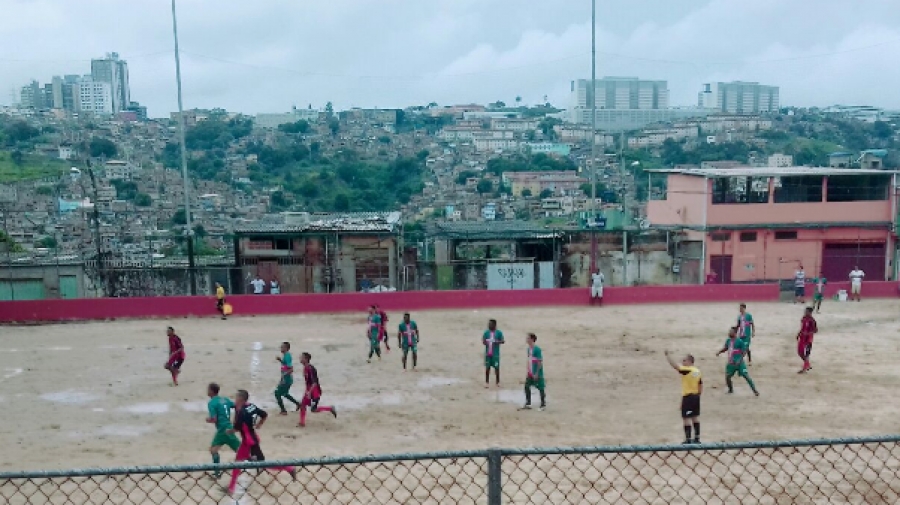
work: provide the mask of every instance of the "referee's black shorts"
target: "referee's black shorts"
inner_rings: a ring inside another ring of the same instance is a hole
[[[700,414],[700,394],[690,394],[682,397],[681,412],[682,418],[689,418],[698,417]]]

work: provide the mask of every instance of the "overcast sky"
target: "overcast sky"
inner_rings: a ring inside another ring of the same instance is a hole
[[[178,0],[185,107],[219,107],[247,113],[287,111],[292,105],[322,107],[329,99],[337,107],[396,107],[433,102],[441,104],[522,100],[526,104],[542,102],[545,95],[556,105],[568,106],[569,80],[590,77],[590,0]],[[782,105],[869,104],[900,109],[900,0],[598,0],[598,76],[616,75],[668,80],[673,105],[693,105],[702,83],[719,80],[748,80],[781,86]],[[169,0],[0,0],[0,103],[11,103],[11,93],[33,78],[45,83],[54,75],[90,73],[90,59],[115,50],[129,62],[132,98],[148,106],[153,117],[177,110]]]

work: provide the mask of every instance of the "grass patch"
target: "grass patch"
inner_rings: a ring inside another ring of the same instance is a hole
[[[10,152],[6,151],[0,151],[0,183],[7,183],[40,179],[48,177],[59,177],[68,169],[68,165],[65,161],[44,156],[32,154],[25,154],[21,165],[17,165],[12,161]]]

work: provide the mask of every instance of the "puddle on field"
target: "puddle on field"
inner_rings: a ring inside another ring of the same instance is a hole
[[[142,414],[157,414],[169,412],[169,403],[140,403],[118,409],[118,410],[131,413]]]
[[[2,378],[3,380],[7,380],[20,374],[24,371],[20,368],[8,368],[4,370],[4,374]]]
[[[459,378],[445,377],[423,377],[418,381],[417,385],[419,388],[428,389],[443,386],[447,386],[463,382],[463,380]]]
[[[197,401],[192,402],[184,402],[180,404],[181,408],[186,411],[191,412],[207,412],[208,408],[207,402]]]
[[[423,394],[405,394],[397,392],[389,392],[387,393],[374,394],[371,396],[338,396],[326,398],[326,404],[334,405],[340,410],[361,410],[371,406],[397,406],[409,403],[420,403],[432,400],[431,396]]]
[[[263,350],[263,344],[260,342],[255,342],[252,347],[252,350],[257,351]]]
[[[96,412],[104,412],[104,409],[102,408],[94,408],[93,411]]]
[[[120,425],[108,425],[101,428],[99,431],[100,435],[131,437],[136,437],[152,432],[153,428],[146,426]]]
[[[100,395],[85,392],[71,391],[66,391],[44,394],[39,397],[43,400],[59,403],[72,404],[81,404],[90,402],[99,399]]]
[[[519,390],[495,390],[493,391],[488,391],[487,394],[488,398],[501,402],[520,405],[524,404],[524,400],[525,400],[523,391]]]

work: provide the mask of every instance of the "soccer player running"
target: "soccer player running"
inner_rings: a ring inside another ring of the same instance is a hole
[[[210,451],[213,463],[220,464],[220,457],[219,452],[223,445],[230,447],[233,451],[237,452],[240,446],[240,442],[234,434],[232,430],[231,413],[235,408],[235,404],[229,399],[225,397],[219,396],[220,386],[215,383],[209,383],[207,393],[210,399],[208,403],[208,417],[205,422],[215,425],[216,431],[210,446]],[[215,477],[217,478],[221,475],[221,471],[215,471]]]
[[[236,454],[236,461],[266,461],[261,449],[260,440],[256,431],[262,427],[266,420],[268,415],[265,411],[249,402],[249,393],[245,390],[238,390],[235,405],[237,412],[235,417],[234,428],[228,431],[232,434],[236,431],[241,434],[241,442]],[[292,478],[296,478],[296,468],[288,466],[266,468],[270,472],[284,471],[291,474]],[[233,496],[238,477],[242,470],[234,468],[228,490]]]
[[[330,412],[336,419],[337,415],[336,408],[332,406],[321,406],[319,403],[322,393],[321,387],[319,382],[316,368],[311,363],[311,354],[304,351],[301,355],[301,362],[304,368],[304,378],[306,386],[306,391],[300,407],[299,427],[305,427],[306,412],[307,406],[314,413]]]
[[[732,378],[736,373],[745,379],[755,395],[760,396],[752,379],[748,373],[747,369],[744,363],[744,355],[749,351],[749,342],[747,339],[738,337],[738,327],[732,327],[729,332],[729,337],[726,341],[723,347],[715,356],[718,356],[727,351],[728,358],[726,368],[726,382],[728,389],[728,394],[733,394],[733,387]]]
[[[379,341],[384,343],[386,353],[390,353],[389,341],[388,336],[387,327],[388,317],[385,311],[376,305],[375,307],[380,319],[379,336],[378,334]]]
[[[805,303],[805,288],[806,278],[804,268],[801,264],[796,272],[794,277],[795,299],[794,303]]]
[[[817,324],[812,315],[813,311],[812,307],[805,308],[805,314],[801,320],[801,329],[797,336],[798,348],[798,355],[803,361],[803,367],[798,373],[802,374],[811,370],[810,357],[813,341],[814,334],[817,333]]]
[[[861,287],[864,276],[865,278],[865,273],[856,265],[853,270],[850,272],[849,277],[851,281],[851,289],[850,300],[852,301],[855,296],[857,302],[861,302]]]
[[[598,270],[591,274],[591,298],[590,302],[592,306],[595,300],[602,305],[603,295],[603,285],[605,278],[603,274]]]
[[[293,362],[289,342],[283,342],[280,348],[282,356],[275,358],[281,365],[281,378],[279,383],[274,392],[275,397],[280,410],[280,415],[288,415],[284,406],[283,399],[285,398],[294,404],[297,410],[300,410],[300,402],[290,395],[290,389],[293,383]]]
[[[400,323],[397,337],[398,339],[398,346],[402,351],[402,365],[405,372],[407,369],[407,361],[408,355],[411,350],[412,356],[412,371],[416,371],[417,363],[417,345],[419,341],[419,331],[416,322],[411,320],[409,312],[403,315],[403,321]]]
[[[224,287],[220,283],[216,282],[216,297],[217,301],[216,308],[218,312],[220,312],[222,320],[226,320],[225,307],[226,300]]]
[[[668,362],[682,377],[682,394],[681,413],[685,436],[684,444],[700,444],[700,424],[699,420],[700,412],[700,398],[703,387],[701,371],[694,365],[694,357],[689,354],[684,357],[680,365],[673,359],[669,351],[665,351],[665,355]],[[694,438],[691,437],[692,425],[694,430]]]
[[[500,346],[505,343],[503,333],[497,329],[497,320],[491,319],[488,324],[488,329],[483,333],[482,342],[485,348],[485,388],[489,388],[490,384],[490,370],[493,368],[495,372],[495,381],[498,388],[500,387]]]
[[[746,341],[746,352],[748,365],[752,366],[752,359],[750,347],[752,342],[752,338],[755,333],[755,326],[752,315],[746,310],[746,303],[741,303],[739,307],[739,314],[737,324],[739,331],[738,336]]]
[[[817,278],[813,279],[814,286],[814,291],[813,306],[815,307],[816,313],[820,313],[820,309],[824,296],[824,289],[827,284],[827,280],[821,272]]]
[[[379,342],[381,327],[381,317],[378,313],[376,305],[372,305],[369,310],[369,314],[367,324],[366,335],[369,340],[369,351],[367,363],[371,363],[372,357],[373,355],[377,355],[378,359],[381,360],[381,351]]]
[[[525,394],[526,402],[522,409],[531,409],[531,387],[537,388],[540,396],[540,405],[539,410],[544,411],[546,407],[545,384],[543,370],[543,360],[541,348],[536,346],[537,336],[533,333],[529,333],[527,337],[528,351],[528,371],[525,383]]]
[[[183,344],[179,336],[175,334],[173,327],[167,327],[167,334],[169,342],[169,357],[164,367],[166,369],[170,371],[173,382],[173,386],[178,386],[178,377],[180,373],[180,369],[185,359],[185,352]]]

